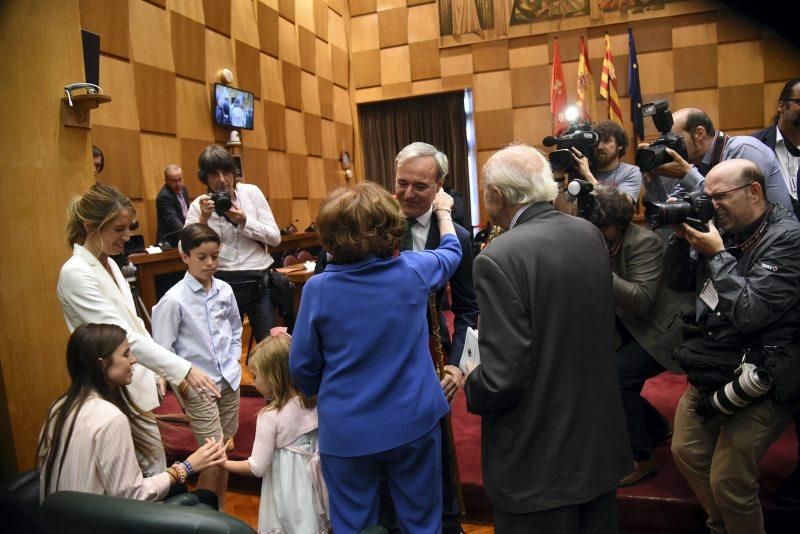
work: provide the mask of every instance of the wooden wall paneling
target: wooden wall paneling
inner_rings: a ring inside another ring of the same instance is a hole
[[[322,78],[318,78],[319,93],[320,109],[320,113],[323,118],[333,120],[334,116],[333,86],[333,82]]]
[[[292,153],[301,154],[308,154],[305,132],[305,124],[303,118],[302,113],[291,109],[286,109],[286,125],[287,151]]]
[[[510,70],[511,81],[512,103],[514,108],[527,106],[549,104],[550,100],[550,67],[547,65],[539,65],[537,66],[515,68]],[[599,88],[599,80],[596,80],[595,85]]]
[[[548,39],[546,35],[539,35],[513,39],[509,39],[509,68],[516,68],[549,64],[551,56],[549,50]]]
[[[133,62],[136,87],[136,99],[139,116],[140,130],[145,131],[159,133],[176,134],[176,77],[174,72],[139,63]]]
[[[778,101],[780,93],[785,85],[785,82],[780,82],[776,83],[764,83],[764,115],[763,124],[766,128],[767,124],[771,124],[773,118],[777,112]]]
[[[290,198],[282,198],[276,197],[274,198],[269,198],[268,201],[274,217],[279,228],[283,228],[293,222],[295,218],[292,214],[292,206],[293,200]]]
[[[295,18],[296,0],[279,0],[279,11],[281,16],[286,19],[292,23],[295,23]]]
[[[206,68],[206,74],[205,79],[211,82],[219,80],[218,72],[224,68],[228,68],[233,73],[234,77],[233,85],[236,86],[239,82],[234,53],[233,44],[230,39],[213,31],[208,30],[205,32]]]
[[[135,130],[139,130],[139,117],[137,111],[133,65],[129,62],[100,54],[100,83],[105,93],[112,96],[112,102],[103,105],[91,112],[92,126],[99,125],[110,126]]]
[[[267,134],[265,124],[267,123],[263,120],[264,114],[264,100],[254,100],[254,127],[253,131],[239,130],[243,145],[250,147],[264,149],[268,148]]]
[[[785,81],[800,76],[800,49],[797,45],[788,42],[779,36],[772,32],[766,32],[763,42],[763,51],[764,73],[765,81]]]
[[[243,172],[246,182],[257,186],[265,196],[269,196],[269,182],[267,177],[268,171],[268,150],[264,148],[258,148],[245,145],[242,148],[242,154]]]
[[[354,52],[352,56],[352,60],[351,64],[353,69],[354,84],[356,89],[379,86],[381,85],[381,54],[380,50],[367,50],[369,51]]]
[[[336,46],[343,50],[347,50],[350,48],[348,34],[345,24],[344,18],[339,14],[329,10],[328,13],[328,42],[332,45]]]
[[[549,104],[538,106],[514,109],[513,112],[513,140],[535,146],[542,146],[542,141],[545,136],[552,135],[551,116]]]
[[[330,45],[319,38],[315,38],[315,71],[317,76],[321,79],[332,80],[333,76],[331,58]]]
[[[331,58],[333,78],[333,82],[340,87],[347,89],[349,87],[350,63],[348,55],[346,51],[332,44],[331,49]]]
[[[258,10],[256,6],[257,2],[250,0],[232,0],[231,5],[231,37],[257,49],[260,47],[260,39],[257,20],[256,17]]]
[[[326,42],[328,41],[329,29],[329,11],[328,6],[325,0],[314,0],[314,33],[321,39]]]
[[[203,0],[203,8],[206,27],[228,37],[231,37],[231,0]]]
[[[285,107],[281,104],[265,101],[263,102],[264,112],[264,120],[268,146],[272,150],[287,150]]]
[[[283,71],[280,60],[274,58],[261,53],[260,58],[260,69],[262,93],[262,99],[276,103],[285,104],[283,77]]]
[[[718,43],[723,43],[747,40],[761,39],[763,36],[763,27],[738,13],[734,10],[728,9],[718,9],[717,30]]]
[[[188,191],[191,198],[195,198],[206,193],[208,188],[200,181],[197,174],[199,169],[197,162],[203,150],[213,143],[207,140],[187,138],[180,138],[180,162],[184,175],[184,184]]]
[[[316,73],[316,37],[314,33],[305,27],[298,25],[297,30],[299,46],[300,60],[300,65],[302,69],[312,74]]]
[[[340,162],[336,159],[326,157],[323,159],[325,187],[328,194],[337,189],[340,185],[340,181],[343,177],[343,172],[340,165]]]
[[[367,102],[373,102],[383,100],[385,99],[382,87],[378,86],[376,87],[361,89],[356,89],[355,92],[356,103],[359,104]]]
[[[378,12],[397,8],[406,6],[406,0],[377,0],[376,8]]]
[[[315,31],[315,25],[314,16],[315,8],[313,0],[303,0],[305,1],[295,2],[295,22],[299,29],[301,27],[308,30],[313,34]]]
[[[334,120],[338,123],[342,123],[351,126],[353,124],[350,105],[349,94],[346,90],[335,86],[334,89]]]
[[[763,84],[719,87],[719,99],[720,115],[719,128],[723,130],[740,129],[753,131],[761,128],[763,123],[763,115],[764,101]]]
[[[205,22],[204,7],[203,3],[196,0],[170,0],[169,9],[204,25],[205,27]]]
[[[598,58],[602,59],[605,54],[605,33],[609,35],[612,53],[616,62],[617,54],[628,53],[628,36],[626,23],[609,26],[589,27],[587,30],[587,41],[589,59]],[[634,36],[636,40],[637,48],[637,52],[642,52],[639,43],[638,33],[634,28]],[[552,47],[550,50],[549,61],[552,62]],[[649,47],[648,51],[652,51],[652,47]],[[561,49],[563,52],[563,42]],[[577,48],[578,44],[573,45]]]
[[[287,108],[294,109],[298,111],[302,110],[301,71],[299,67],[281,60],[282,72],[282,77],[284,89],[284,94]]]
[[[473,76],[470,74],[466,74],[462,75],[450,76],[442,79],[442,90],[454,90],[467,88],[471,88],[473,85]]]
[[[675,90],[675,78],[673,70],[673,51],[669,50],[645,53],[641,53],[637,51],[639,66],[641,89],[643,93],[654,93],[665,92],[670,93]],[[615,58],[615,69],[618,74],[618,85],[620,96],[629,94],[628,87],[629,83],[628,70],[629,57],[626,53],[623,59],[625,63],[617,63]],[[599,75],[596,85],[599,89]],[[620,71],[624,71],[624,76],[622,76]]]
[[[722,44],[718,45],[717,49],[718,65],[718,85],[721,87],[725,86],[764,83],[763,45],[761,40]]]
[[[302,111],[310,113],[320,115],[320,95],[318,78],[306,72],[301,72],[301,84],[302,106]]]
[[[236,39],[235,43],[236,65],[236,70],[238,74],[237,86],[242,89],[249,91],[255,94],[256,98],[261,98],[260,53],[259,49]]]
[[[630,25],[633,31],[636,44],[637,54],[649,52],[669,50],[673,48],[672,33],[672,25],[669,19],[642,19],[632,22]],[[622,28],[622,32],[625,36],[627,45],[627,28]],[[628,50],[626,46],[623,50]]]
[[[277,152],[270,150],[268,154],[267,164],[269,188],[270,193],[269,198],[271,205],[274,199],[291,199],[292,195],[291,186],[289,162],[288,155],[282,152]],[[287,221],[284,226],[289,223]]]
[[[324,158],[331,158],[336,159],[340,157],[340,153],[336,141],[336,131],[334,121],[322,119],[321,122],[321,134],[322,154]]]
[[[412,95],[420,95],[438,93],[444,91],[443,80],[439,77],[430,79],[422,80],[412,82],[412,87],[411,91]]]
[[[475,111],[476,143],[478,150],[493,149],[498,149],[509,144],[514,140],[513,111],[510,109],[499,109],[488,111]]]
[[[382,98],[387,100],[402,98],[406,98],[414,96],[412,92],[413,86],[411,82],[400,82],[381,86],[381,92]]]
[[[430,4],[421,5],[414,7],[409,7],[408,12],[408,42],[410,43],[433,40],[439,41],[438,6],[435,2]]]
[[[322,143],[321,120],[320,116],[310,113],[303,113],[307,151],[308,155],[318,156],[322,156]]]
[[[130,24],[131,57],[133,61],[162,69],[168,71],[176,71],[172,53],[171,38],[171,23],[169,13],[151,4],[140,1],[134,1],[129,4],[130,8],[129,18]]]
[[[190,78],[201,82],[205,82],[205,28],[203,24],[173,11],[170,15],[171,27],[171,41],[176,74]]]
[[[101,147],[104,154],[105,162],[104,169],[97,179],[106,184],[115,186],[128,196],[132,198],[142,198],[143,194],[139,131],[96,125],[91,130],[91,143]]]
[[[381,85],[386,86],[401,83],[407,83],[411,81],[410,58],[408,46],[398,46],[398,47],[383,49],[380,51],[381,59]]]
[[[302,231],[310,225],[312,221],[316,218],[316,214],[312,214],[310,210],[308,199],[292,200],[292,213],[293,219],[298,221],[294,223],[298,229]]]
[[[291,186],[292,198],[297,199],[304,199],[308,197],[309,188],[308,185],[308,163],[309,157],[305,155],[288,153],[289,171],[288,177],[291,182]]]
[[[182,137],[207,140],[210,144],[215,138],[212,123],[213,108],[211,94],[212,88],[208,85],[190,80],[180,78],[176,78],[176,133],[178,137]]]
[[[154,5],[163,9],[166,9],[166,0],[145,0],[145,1],[153,4]]]
[[[143,133],[139,136],[140,150],[141,181],[143,185],[143,199],[144,213],[139,213],[140,229],[136,232],[144,236],[147,245],[155,243],[157,232],[157,215],[155,200],[164,183],[163,170],[170,164],[178,164],[183,170],[183,165],[180,159],[180,148],[178,139],[161,135]],[[184,170],[184,182],[192,180],[192,176],[187,175]]]
[[[279,32],[279,45],[280,59],[290,63],[299,67],[301,63],[300,58],[298,39],[295,25],[291,22],[281,17],[278,22]]]
[[[369,50],[376,50],[380,48],[379,25],[379,17],[377,13],[361,16],[353,16],[350,20],[350,51],[354,53]]]
[[[510,71],[496,71],[494,72],[475,74],[473,78],[474,82],[474,107],[475,111],[483,111],[503,109],[508,109],[512,108],[511,84],[511,78]]]
[[[408,10],[404,7],[400,8],[390,9],[378,12],[379,32],[379,40],[380,48],[386,48],[408,44]]]
[[[377,12],[377,0],[349,0],[350,15],[354,17],[365,14]]]
[[[670,101],[670,109],[676,111],[681,108],[694,107],[701,109],[707,113],[715,125],[719,125],[719,92],[717,88],[713,89],[677,92]],[[646,118],[645,122],[653,122]]]
[[[461,75],[467,74],[471,75],[473,72],[473,58],[469,46],[441,49],[439,57],[440,61],[440,73],[442,77]]]
[[[409,6],[413,6],[425,4],[436,3],[436,0],[407,0],[407,5]]]
[[[676,91],[696,89],[705,89],[717,87],[717,45],[709,44],[679,48],[673,49],[673,66],[675,79],[674,86]]]
[[[325,198],[308,198],[307,202],[309,209],[309,215],[314,222],[318,217],[319,211],[322,203],[324,202]]]
[[[353,142],[354,138],[353,137],[354,131],[352,125],[343,123],[336,121],[335,125],[336,129],[337,142],[339,149],[339,153],[343,150],[347,150],[351,155],[352,158],[355,153]]]
[[[325,198],[327,194],[324,165],[322,158],[310,157],[307,160],[307,172],[308,194],[308,198]]]
[[[717,16],[716,12],[707,12],[680,16],[672,18],[672,43],[674,48],[712,44],[716,44],[717,40]]]
[[[80,27],[100,35],[100,48],[101,52],[128,59],[130,55],[129,4],[128,0],[80,0],[79,4],[80,20]]]
[[[276,58],[279,58],[279,15],[278,11],[258,1],[257,6],[259,39],[261,51]]]
[[[440,63],[438,55],[439,47],[439,42],[436,38],[435,40],[415,42],[410,43],[409,48],[411,72],[411,77],[412,81],[423,80],[428,80],[434,78],[439,78],[441,73],[440,68]]]
[[[579,39],[582,35],[585,39],[587,36],[587,29],[580,29],[560,32],[549,35],[548,42],[548,57],[550,62],[552,62],[554,46],[557,37],[559,41],[560,58],[562,62],[570,62],[578,60],[579,52]],[[612,43],[612,52],[616,52],[616,50]]]
[[[510,64],[508,42],[509,41],[503,40],[475,44],[471,45],[471,49],[473,60],[474,73],[502,70],[507,70]]]

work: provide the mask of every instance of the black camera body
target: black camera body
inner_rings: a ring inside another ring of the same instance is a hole
[[[221,190],[219,191],[209,193],[209,197],[214,203],[214,209],[217,215],[221,217],[225,215],[226,212],[230,210],[233,206],[230,194],[227,191]]]
[[[543,139],[543,145],[547,147],[555,145],[557,149],[549,154],[549,160],[554,171],[569,171],[574,167],[573,154],[571,149],[575,148],[588,158],[590,166],[594,163],[595,151],[599,141],[598,134],[593,131],[590,121],[583,124],[574,124],[563,134],[557,137],[549,136]]]
[[[684,159],[689,159],[683,138],[671,131],[674,122],[671,113],[668,100],[658,100],[642,106],[642,116],[651,116],[656,127],[661,135],[652,143],[648,147],[637,149],[635,159],[637,165],[644,174],[665,163],[673,161],[672,157],[664,149],[669,148],[675,151]]]
[[[679,224],[685,222],[697,230],[705,232],[709,231],[707,223],[714,215],[714,208],[710,197],[704,191],[695,191],[690,193],[676,196],[677,201],[661,203],[645,202],[645,216],[651,228],[655,228],[666,225]]]
[[[568,183],[567,190],[571,195],[575,197],[576,203],[576,215],[584,219],[589,220],[595,208],[595,199],[592,193],[594,186],[590,182],[579,179],[573,179]]]

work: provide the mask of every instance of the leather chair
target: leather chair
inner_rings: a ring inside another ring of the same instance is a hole
[[[255,534],[253,530],[240,520],[198,503],[197,497],[191,494],[182,494],[163,503],[159,503],[77,492],[61,491],[52,494],[46,499],[41,508],[42,521],[48,534],[83,534],[89,532],[93,534],[195,534]]]
[[[0,486],[0,522],[2,522],[2,531],[10,533],[43,534],[45,529],[40,521],[39,510],[39,470],[31,470],[22,473]]]

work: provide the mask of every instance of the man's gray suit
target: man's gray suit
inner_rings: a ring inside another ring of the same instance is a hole
[[[530,205],[510,230],[495,239],[474,261],[474,279],[481,313],[479,339],[481,363],[467,378],[465,386],[469,411],[482,416],[482,463],[485,489],[496,509],[509,514],[528,514],[587,502],[615,490],[620,479],[631,471],[633,466],[620,397],[613,342],[614,330],[614,310],[611,273],[606,246],[600,231],[587,221],[554,211],[550,203],[543,202]]]

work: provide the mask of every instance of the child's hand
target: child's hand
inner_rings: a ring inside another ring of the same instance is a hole
[[[193,471],[199,472],[209,467],[223,464],[227,459],[221,438],[219,441],[207,437],[206,444],[201,447],[186,460],[191,464]]]

